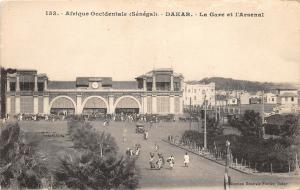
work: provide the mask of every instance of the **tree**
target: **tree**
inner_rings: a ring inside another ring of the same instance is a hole
[[[221,127],[219,127],[219,120],[217,120],[214,118],[207,117],[207,132],[209,137],[211,138],[215,138],[216,136],[223,135],[223,128]]]
[[[286,119],[284,123],[282,127],[281,125],[282,132],[281,136],[284,137],[294,138],[295,137],[299,135],[299,117],[294,115],[288,115],[287,114]]]
[[[244,114],[239,118],[231,118],[229,122],[232,127],[238,128],[243,136],[247,136],[262,137],[262,120],[259,113],[252,110],[246,110]]]
[[[113,137],[109,134],[107,134],[103,132],[101,134],[97,133],[90,123],[80,122],[76,122],[74,123],[70,123],[69,126],[71,132],[70,135],[74,145],[73,147],[76,149],[87,149],[93,152],[101,154],[107,153],[116,154],[118,149],[118,147],[115,141],[114,137]]]

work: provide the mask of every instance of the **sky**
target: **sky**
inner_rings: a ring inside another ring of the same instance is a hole
[[[31,1],[1,2],[0,20],[1,42],[0,62],[2,66],[23,69],[36,69],[40,73],[46,73],[50,80],[73,80],[79,76],[111,76],[115,80],[130,80],[155,68],[173,68],[175,72],[184,74],[185,80],[199,80],[205,77],[226,77],[246,80],[280,82],[293,82],[300,83],[300,5],[299,1],[259,0],[248,1],[238,0],[208,1],[176,0],[166,2],[150,1],[121,1],[114,0],[110,1],[53,1],[45,2]],[[188,11],[192,13],[225,13],[236,12],[265,13],[263,18],[200,17],[195,15],[191,17],[168,17],[164,16],[154,17],[109,17],[46,16],[44,12],[53,10],[63,14],[67,11],[99,12],[104,11],[144,11],[157,12],[163,14],[167,11]]]

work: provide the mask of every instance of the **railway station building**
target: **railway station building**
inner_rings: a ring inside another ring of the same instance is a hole
[[[73,81],[53,81],[48,78],[46,74],[38,74],[36,70],[16,70],[16,72],[8,74],[6,80],[5,105],[6,114],[11,115],[16,115],[21,113],[28,114],[63,114],[67,115],[80,114],[91,114],[104,113],[108,114],[119,113],[159,114],[182,114],[183,110],[182,85],[183,79],[182,75],[174,72],[173,69],[155,69],[137,77],[132,81],[115,81],[110,77],[78,77]]]

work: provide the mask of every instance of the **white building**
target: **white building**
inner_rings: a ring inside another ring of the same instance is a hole
[[[204,104],[204,100],[206,100],[208,106],[215,106],[215,83],[204,84],[197,81],[189,81],[183,83],[183,100],[184,106],[189,106],[190,104],[193,106],[200,106]]]
[[[274,112],[277,113],[281,114],[294,113],[300,113],[299,99],[298,90],[296,89],[277,89],[276,92],[276,98],[277,104],[278,106],[274,108]]]
[[[298,91],[294,89],[285,89],[283,90],[278,90],[278,103],[282,105],[298,105]]]
[[[240,103],[244,105],[246,104],[250,104],[250,95],[251,97],[250,93],[246,92],[242,94],[241,94],[239,98],[240,98]]]
[[[264,93],[264,103],[267,104],[277,104],[277,96],[275,94],[271,93]]]

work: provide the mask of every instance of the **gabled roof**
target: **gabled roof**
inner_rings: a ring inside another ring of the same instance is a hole
[[[48,89],[74,89],[76,88],[76,84],[75,81],[49,81],[48,84]]]

